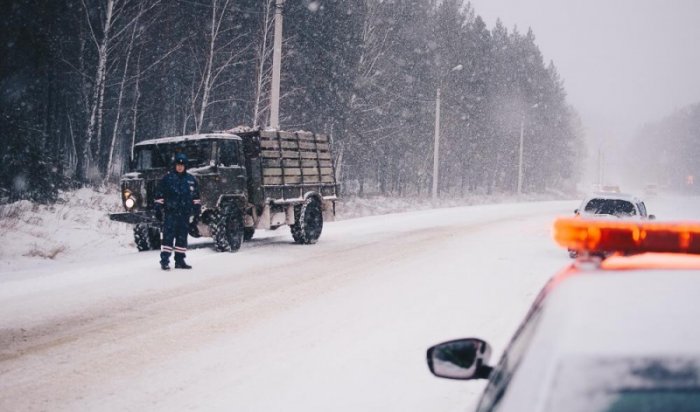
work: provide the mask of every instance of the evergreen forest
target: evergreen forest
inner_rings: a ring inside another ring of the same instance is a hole
[[[639,130],[634,140],[637,155],[629,160],[625,167],[637,180],[645,183],[658,185],[660,188],[686,194],[696,194],[700,192],[700,148],[697,143],[700,135],[700,104],[692,104],[676,111],[659,121],[647,124]]]
[[[522,192],[572,191],[579,175],[581,154],[585,152],[580,121],[567,101],[564,85],[553,62],[545,62],[533,31],[507,27],[499,21],[491,28],[465,0],[286,0],[281,11],[284,17],[280,113],[281,128],[330,134],[343,194],[430,197],[433,174],[433,146],[438,89],[441,102],[439,196],[458,197],[476,193],[516,193],[519,169],[522,163]],[[61,189],[116,182],[128,167],[134,143],[145,139],[230,129],[237,126],[266,127],[268,122],[275,0],[4,0],[0,36],[0,203],[26,199],[50,203]]]

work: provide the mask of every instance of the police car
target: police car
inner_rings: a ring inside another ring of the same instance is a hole
[[[554,236],[560,246],[579,251],[578,260],[548,281],[538,296],[496,365],[490,362],[491,348],[486,341],[475,338],[453,340],[433,346],[427,351],[427,362],[432,373],[440,377],[455,379],[489,379],[478,406],[477,411],[530,411],[553,412],[700,411],[700,256],[700,223],[664,223],[644,221],[621,221],[565,218],[555,221]],[[597,252],[615,250],[616,254],[602,259]]]

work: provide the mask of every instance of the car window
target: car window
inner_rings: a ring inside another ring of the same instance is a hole
[[[619,199],[612,199],[594,198],[587,203],[584,209],[585,212],[593,214],[598,214],[620,216],[632,216],[636,214],[634,204],[628,201]]]
[[[635,358],[627,356],[601,358],[579,355],[565,358],[558,365],[552,385],[549,389],[548,401],[544,411],[591,412],[675,411],[680,412],[700,411],[700,360],[689,356],[661,357],[643,357]]]
[[[644,202],[640,202],[638,205],[638,207],[640,211],[640,215],[646,217],[647,215],[647,211]]]

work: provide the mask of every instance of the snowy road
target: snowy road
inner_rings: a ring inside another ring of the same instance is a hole
[[[193,271],[159,271],[157,252],[136,253],[75,265],[57,265],[36,271],[0,275],[0,410],[97,410],[378,411],[383,410],[424,411],[430,410],[461,411],[474,402],[483,384],[440,380],[430,376],[423,357],[428,345],[455,337],[476,336],[489,340],[498,356],[541,285],[570,259],[550,241],[550,227],[554,216],[569,215],[578,204],[574,201],[477,206],[371,217],[327,224],[317,246],[295,246],[286,228],[261,234],[235,254],[217,254],[204,244],[187,254]],[[668,211],[698,210],[696,203],[690,208],[667,207]]]

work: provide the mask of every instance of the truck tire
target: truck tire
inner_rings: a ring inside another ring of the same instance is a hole
[[[159,249],[160,249],[161,245],[161,233],[160,228],[156,227],[150,227],[149,230],[149,238],[150,248],[154,250]]]
[[[245,227],[243,233],[243,239],[244,241],[248,241],[252,239],[254,235],[255,231],[255,228],[253,227]]]
[[[138,250],[141,251],[147,251],[151,249],[151,245],[149,229],[148,225],[142,224],[136,224],[133,229],[134,235],[134,241]]]
[[[302,205],[294,205],[294,211],[295,223],[290,226],[290,230],[295,243],[302,244],[303,242],[301,232],[301,228],[299,222],[301,211]]]
[[[218,211],[214,213],[211,219],[210,227],[215,246],[215,250],[222,252],[226,251],[235,252],[240,248],[243,240],[244,232],[242,215],[237,208],[232,208],[224,212]]]
[[[295,222],[290,229],[295,242],[301,244],[312,244],[316,243],[321,234],[323,226],[323,217],[320,202],[314,198],[309,198],[302,205],[295,207],[294,211],[295,215]]]

